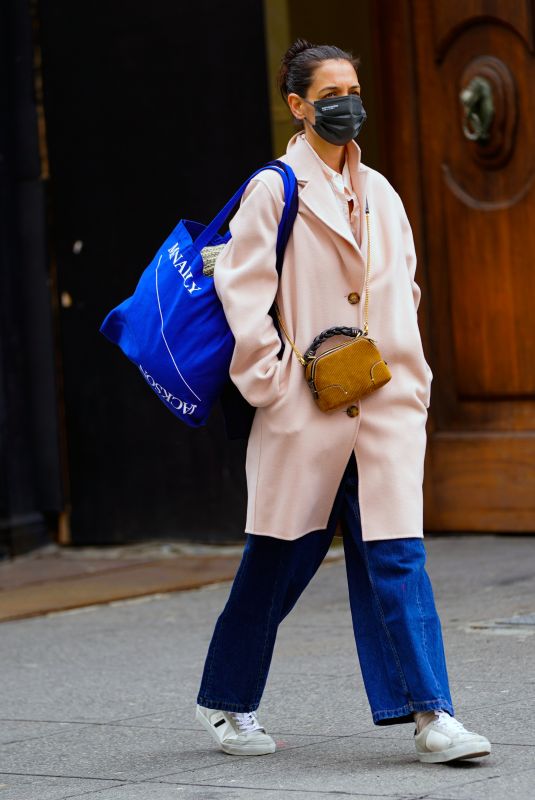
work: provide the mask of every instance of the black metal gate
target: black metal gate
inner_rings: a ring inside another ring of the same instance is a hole
[[[140,538],[177,536],[208,539],[240,538],[243,533],[245,496],[244,444],[227,442],[219,415],[203,430],[192,431],[181,425],[149,391],[135,369],[97,330],[107,311],[131,293],[143,268],[180,217],[208,221],[249,172],[270,158],[270,129],[261,1],[179,3],[175,0],[75,3],[70,0],[40,0],[41,42],[54,226],[52,234],[57,264],[68,466],[72,540],[75,544],[116,542]]]
[[[58,424],[58,403],[56,389],[51,302],[51,277],[46,245],[46,187],[42,175],[39,155],[37,113],[34,78],[34,53],[30,5],[16,0],[6,0],[0,7],[0,558],[16,554],[49,541],[49,532],[56,527],[59,514],[64,504],[60,473]]]

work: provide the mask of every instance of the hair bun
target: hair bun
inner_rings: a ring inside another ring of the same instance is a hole
[[[277,77],[277,83],[284,99],[288,93],[287,81],[290,65],[295,58],[295,57],[308,50],[314,48],[314,45],[307,40],[299,37],[288,49],[281,59],[280,65]]]
[[[303,38],[298,38],[288,49],[284,55],[282,61],[283,64],[287,65],[291,61],[298,55],[306,50],[314,47],[314,45],[309,41]]]

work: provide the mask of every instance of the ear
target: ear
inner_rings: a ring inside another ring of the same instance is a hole
[[[294,117],[299,120],[303,120],[306,116],[305,111],[305,103],[299,95],[295,93],[290,93],[287,98],[288,104],[291,112]]]

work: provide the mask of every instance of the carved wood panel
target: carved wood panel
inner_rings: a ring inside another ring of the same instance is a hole
[[[427,529],[460,530],[535,531],[535,145],[535,53],[532,3],[527,0],[400,0],[394,13],[387,0],[379,0],[377,53],[384,94],[384,144],[389,174],[406,203],[415,234],[419,262],[417,278],[423,290],[419,316],[426,354],[434,374],[428,430],[429,437],[425,474],[425,525]]]

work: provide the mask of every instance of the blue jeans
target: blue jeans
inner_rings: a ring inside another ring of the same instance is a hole
[[[241,561],[225,606],[217,620],[207,655],[197,701],[202,706],[236,712],[252,711],[258,708],[266,684],[278,627],[292,609],[321,564],[329,548],[339,519],[341,523],[352,620],[359,662],[374,724],[383,725],[413,722],[413,711],[443,709],[454,715],[449,687],[441,627],[428,574],[425,569],[426,555],[423,539],[418,537],[363,542],[358,501],[358,477],[356,460],[353,452],[341,481],[326,529],[312,532],[292,541],[248,533]]]

